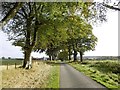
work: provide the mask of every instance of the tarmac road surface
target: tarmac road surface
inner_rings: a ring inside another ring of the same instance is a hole
[[[93,90],[93,88],[100,88],[103,90],[107,90],[107,88],[98,83],[90,78],[91,77],[86,76],[82,73],[78,71],[71,66],[67,64],[63,63],[61,63],[60,66],[60,88],[92,88],[92,89]]]

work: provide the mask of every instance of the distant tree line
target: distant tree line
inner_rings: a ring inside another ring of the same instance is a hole
[[[84,56],[84,59],[87,60],[118,60],[120,58],[117,56]]]
[[[0,58],[3,60],[23,60],[23,58],[15,58],[7,57],[7,58],[3,56],[3,57]]]

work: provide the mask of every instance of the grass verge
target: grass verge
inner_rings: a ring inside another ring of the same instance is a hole
[[[119,74],[120,73],[115,72],[114,68],[115,70],[118,65],[119,67],[118,62],[112,62],[111,64],[111,61],[85,61],[85,62],[81,64],[82,63],[75,62],[69,63],[69,64],[79,71],[84,73],[85,75],[89,76],[94,80],[100,83],[110,89],[114,89],[116,90],[120,89],[118,88],[119,86],[118,87],[119,78],[118,80]],[[118,69],[116,70],[117,72],[118,70]],[[113,70],[114,72],[111,71]],[[107,67],[104,67],[105,66]]]
[[[47,88],[59,88],[59,83],[60,79],[59,81],[60,69],[60,65],[55,62],[52,62],[52,64],[51,63],[50,61],[51,66],[52,65],[52,69],[48,78],[48,81],[46,89]]]

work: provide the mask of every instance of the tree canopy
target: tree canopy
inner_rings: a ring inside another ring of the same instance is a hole
[[[3,8],[3,14],[2,12],[3,17],[2,22],[6,22],[8,23],[4,26],[3,31],[8,34],[9,38],[9,40],[13,40],[13,45],[22,47],[22,49],[24,52],[24,62],[23,67],[27,67],[26,66],[29,62],[30,56],[32,51],[35,51],[40,52],[45,51],[47,55],[48,55],[53,58],[56,59],[57,56],[63,56],[63,52],[64,53],[69,56],[69,60],[71,55],[74,51],[74,58],[76,61],[77,53],[78,52],[80,52],[81,56],[82,56],[85,51],[90,50],[94,50],[97,40],[97,38],[93,35],[92,30],[93,29],[91,24],[92,22],[101,21],[106,21],[106,13],[105,15],[106,10],[107,9],[100,4],[91,2],[39,2],[27,2],[19,3],[21,2],[11,3],[7,3],[3,2],[2,4]],[[62,52],[59,51],[63,50],[62,51]]]

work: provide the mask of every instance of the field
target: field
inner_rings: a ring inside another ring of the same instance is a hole
[[[91,60],[87,60],[82,63],[78,62],[70,62],[69,64],[71,65],[78,70],[82,72],[93,79],[100,83],[108,88],[118,88],[118,83],[120,83],[120,62],[119,64],[117,60],[101,60],[99,61],[95,60],[89,61]]]
[[[0,60],[1,62],[0,66],[1,65],[8,65],[6,64],[11,65],[15,65],[16,62],[16,65],[21,65],[23,61],[24,60]]]

